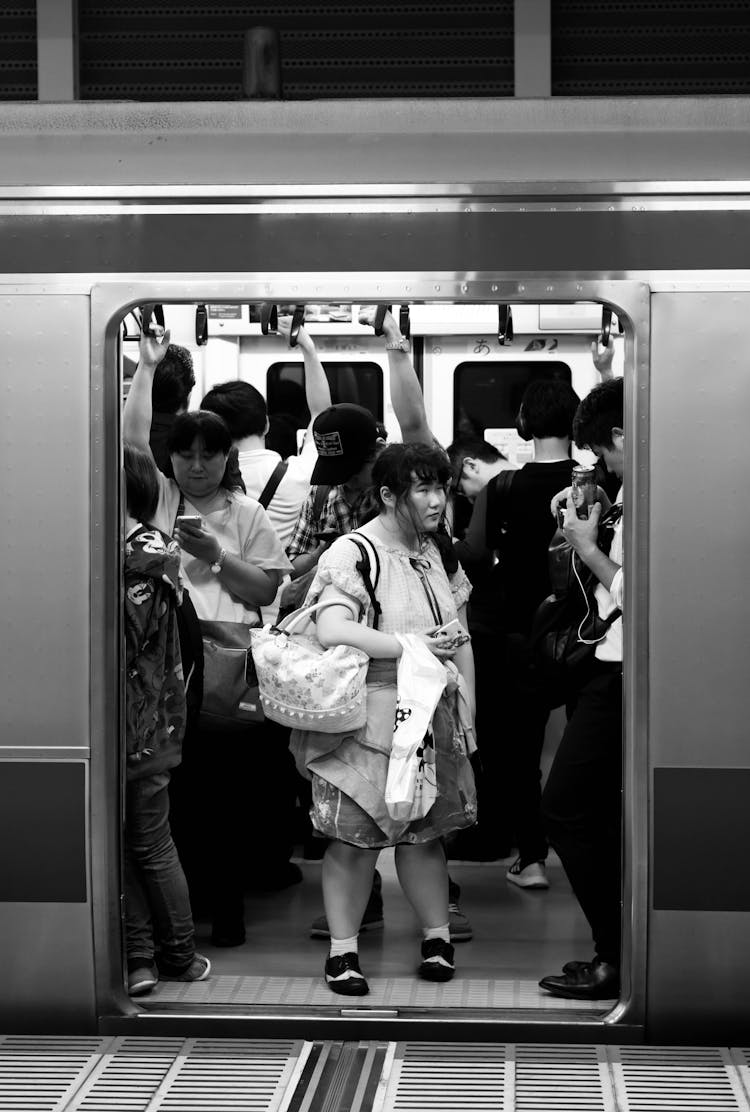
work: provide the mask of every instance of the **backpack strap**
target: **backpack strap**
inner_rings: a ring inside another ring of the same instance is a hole
[[[280,460],[271,474],[258,499],[259,502],[264,509],[267,509],[274,496],[276,491],[288,468],[288,460]]]
[[[376,547],[371,541],[362,534],[351,533],[346,536],[354,542],[358,549],[361,557],[355,566],[361,575],[373,609],[373,629],[378,630],[382,609],[375,594],[375,590],[378,584],[380,576],[380,562]],[[368,548],[361,542],[367,539],[374,556],[375,566],[375,580],[374,585],[370,576],[371,566]]]
[[[332,488],[328,485],[317,485],[315,489],[312,508],[314,521],[318,524],[329,495]]]
[[[487,491],[486,522],[486,546],[491,551],[498,547],[498,543],[507,510],[510,490],[516,471],[509,468],[502,471],[490,481]]]

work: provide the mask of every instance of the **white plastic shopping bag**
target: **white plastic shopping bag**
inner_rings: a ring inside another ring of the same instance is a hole
[[[397,704],[392,748],[389,763],[385,794],[386,809],[393,820],[408,822],[426,816],[437,797],[435,753],[431,729],[432,718],[445,686],[447,677],[445,668],[418,637],[410,635],[397,635],[403,650],[397,669]]]

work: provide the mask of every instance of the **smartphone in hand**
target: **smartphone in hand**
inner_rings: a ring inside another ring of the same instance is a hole
[[[175,524],[178,526],[191,525],[196,528],[201,529],[202,527],[202,518],[198,515],[177,515]]]
[[[446,634],[451,637],[463,632],[462,627],[457,617],[434,631],[433,636],[437,636],[441,634]]]

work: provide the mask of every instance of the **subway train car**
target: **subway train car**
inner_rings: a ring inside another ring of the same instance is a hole
[[[4,956],[0,1031],[214,1035],[634,1042],[736,1041],[746,1036],[750,994],[750,882],[743,855],[750,842],[750,765],[747,704],[750,597],[745,559],[750,540],[744,476],[750,473],[748,319],[750,315],[750,104],[734,99],[555,100],[186,105],[5,105],[0,122],[0,358],[3,483],[0,786],[0,951]],[[248,896],[248,943],[214,960],[213,978],[201,984],[162,986],[150,997],[131,1001],[124,988],[122,915],[123,677],[121,625],[121,401],[138,354],[134,309],[153,301],[195,353],[198,392],[228,377],[253,381],[269,396],[299,361],[278,338],[262,336],[249,307],[265,302],[303,304],[337,397],[351,387],[396,437],[382,344],[357,322],[357,306],[382,302],[409,308],[415,359],[434,433],[447,444],[467,413],[518,464],[527,457],[513,433],[512,411],[523,383],[558,366],[583,395],[598,381],[590,350],[611,310],[618,372],[625,378],[627,440],[622,989],[620,999],[581,1006],[545,997],[535,983],[571,957],[590,957],[590,937],[558,865],[549,893],[507,892],[501,864],[450,864],[476,937],[459,952],[459,975],[449,986],[417,986],[408,960],[415,932],[384,854],[387,929],[366,945],[381,991],[349,1008],[322,983],[323,950],[308,934],[309,919],[320,912],[318,863],[302,860],[304,882],[280,893]]]

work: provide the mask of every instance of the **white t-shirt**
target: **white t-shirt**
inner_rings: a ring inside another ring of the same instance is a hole
[[[300,455],[288,457],[286,471],[278,486],[266,511],[284,549],[289,545],[296,524],[300,509],[310,490],[312,473],[318,458],[314,443],[310,436]],[[238,456],[239,467],[249,496],[257,500],[282,456],[274,451],[264,448],[240,452]]]
[[[209,531],[215,534],[226,551],[267,572],[276,571],[285,576],[292,568],[265,510],[256,500],[237,491],[228,492],[224,506],[207,514],[201,513],[185,498],[185,514],[199,513]],[[244,622],[253,625],[258,624],[258,610],[228,591],[206,561],[190,555],[183,550],[181,567],[185,583],[199,619]],[[154,524],[168,534],[172,533],[181,494],[176,483],[160,474],[160,497]],[[267,621],[265,606],[262,611],[262,621]]]
[[[300,455],[287,457],[288,467],[267,508],[267,514],[278,535],[283,549],[290,543],[302,505],[310,491],[312,473],[318,457],[312,437],[308,437]],[[264,448],[239,452],[238,462],[247,493],[255,499],[259,498],[274,469],[281,460],[281,456],[274,451]],[[262,609],[263,623],[275,623],[278,612],[281,592],[287,580],[286,576],[273,602]]]
[[[624,592],[623,559],[623,521],[621,517],[615,526],[609,556],[616,563],[620,565],[608,590],[600,582],[594,590],[600,618],[605,619],[616,609],[622,609]],[[622,629],[622,617],[618,617],[612,624],[595,650],[595,656],[598,660],[610,662],[621,662],[623,658]],[[622,486],[615,501],[622,503],[623,498]]]

